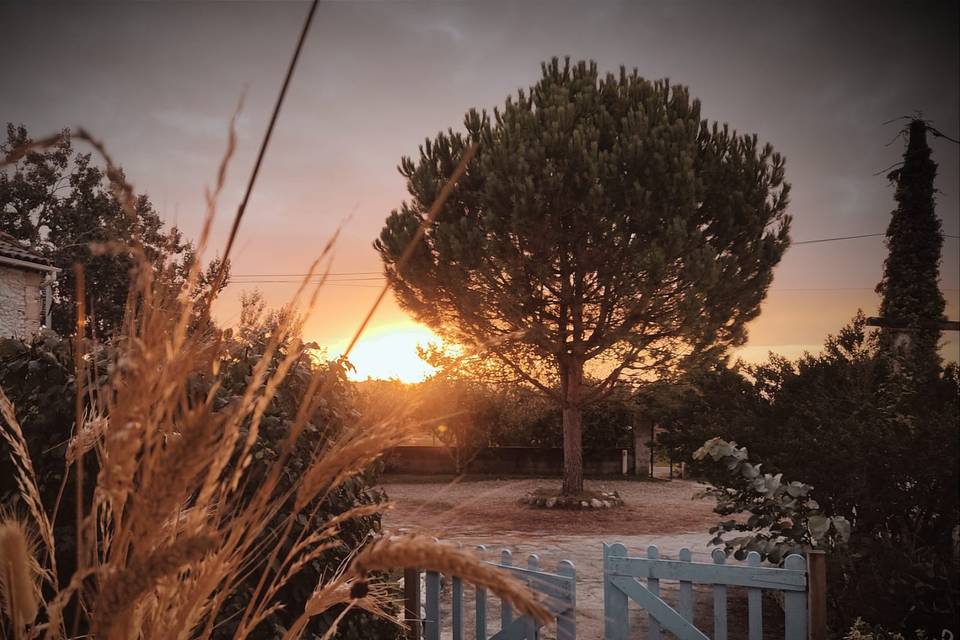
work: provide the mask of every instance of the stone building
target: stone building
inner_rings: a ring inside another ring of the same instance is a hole
[[[52,266],[49,260],[24,247],[10,235],[0,232],[0,338],[28,338],[37,332],[43,326],[50,326],[51,291],[54,280],[59,269]]]

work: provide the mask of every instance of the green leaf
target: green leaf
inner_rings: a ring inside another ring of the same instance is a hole
[[[848,520],[842,516],[835,516],[831,518],[831,522],[841,541],[845,543],[849,541],[851,532],[851,526]]]
[[[830,518],[820,515],[814,515],[809,518],[807,522],[807,528],[811,536],[814,540],[819,541],[823,539],[829,531],[831,522]]]

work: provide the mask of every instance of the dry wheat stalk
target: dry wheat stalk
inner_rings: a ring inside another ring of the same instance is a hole
[[[348,605],[348,608],[357,608],[399,624],[399,622],[383,605],[391,599],[391,595],[385,586],[379,582],[360,580],[341,573],[324,584],[318,586],[305,605],[303,613],[287,631],[282,640],[293,640],[300,637],[310,619],[321,614],[338,605]],[[357,584],[363,584],[363,595],[358,596]],[[328,631],[334,633],[339,617]]]
[[[358,428],[349,431],[326,451],[319,455],[304,473],[297,495],[295,509],[300,510],[316,496],[325,491],[328,492],[338,486],[346,479],[360,472],[381,456],[386,449],[409,440],[410,432],[401,428],[394,420],[375,423],[364,428]]]
[[[28,626],[34,624],[39,608],[41,570],[36,560],[36,544],[25,523],[18,519],[5,514],[0,514],[0,608],[10,621],[14,639],[24,638]]]
[[[361,550],[352,562],[350,570],[352,576],[362,578],[370,573],[404,567],[432,571],[458,577],[465,581],[487,589],[511,604],[518,612],[532,617],[543,624],[549,623],[552,619],[548,610],[538,603],[528,588],[497,567],[484,563],[475,556],[420,536],[404,536],[380,539]]]
[[[0,425],[0,435],[8,444],[12,461],[16,470],[16,481],[20,495],[36,525],[41,540],[46,548],[50,569],[49,576],[51,584],[56,585],[56,567],[52,526],[44,510],[36,480],[36,476],[23,433],[15,414],[14,406],[0,387],[0,415],[6,427]],[[6,521],[6,517],[0,514],[0,521]]]
[[[80,457],[91,451],[99,442],[107,428],[108,424],[108,417],[101,415],[96,415],[91,418],[88,411],[87,416],[84,420],[82,428],[69,440],[65,456],[67,464],[71,465]]]
[[[182,568],[198,561],[216,545],[216,540],[211,537],[198,536],[183,538],[168,546],[156,549],[151,554],[115,573],[107,576],[103,579],[93,613],[93,634],[105,640],[111,638],[129,638],[135,636],[134,630],[127,628],[128,617],[140,597],[155,586],[157,582]]]
[[[30,609],[22,599],[3,610],[16,622],[43,605],[49,622],[33,630],[51,638],[64,639],[63,610],[72,601],[98,639],[210,638],[223,603],[252,575],[260,577],[236,637],[250,635],[260,622],[282,607],[303,606],[303,613],[289,635],[297,638],[312,618],[335,605],[347,605],[325,635],[332,636],[341,617],[354,607],[391,619],[388,590],[380,584],[368,584],[368,572],[410,566],[444,571],[482,585],[515,604],[518,610],[543,620],[546,614],[522,585],[466,554],[419,539],[377,541],[319,584],[306,604],[278,602],[278,591],[331,544],[342,521],[380,511],[385,505],[363,505],[328,519],[317,531],[302,531],[295,540],[289,537],[296,516],[313,516],[328,493],[407,436],[396,416],[350,425],[320,452],[292,488],[281,485],[282,471],[300,436],[324,401],[329,376],[318,366],[276,459],[255,482],[249,472],[249,453],[257,438],[260,420],[303,348],[297,340],[304,320],[287,308],[239,398],[225,409],[213,410],[224,340],[208,319],[214,295],[199,301],[200,259],[191,264],[184,288],[172,289],[163,276],[166,265],[150,265],[137,243],[127,247],[100,246],[96,252],[124,252],[136,261],[108,385],[88,388],[86,418],[68,448],[68,460],[76,464],[84,454],[96,455],[99,465],[92,512],[80,523],[94,564],[83,568],[53,598]],[[9,400],[0,392],[1,435],[11,446],[20,492],[50,557],[50,583],[56,587],[52,528],[44,512],[23,435]],[[131,214],[135,191],[96,139],[81,130],[76,137],[92,144],[106,161],[108,179],[119,202]],[[204,249],[236,138],[231,121],[229,143],[214,187],[207,195],[207,213],[197,253]],[[7,585],[22,579],[24,563],[15,566],[5,560]],[[293,500],[294,511],[269,532],[282,506]],[[199,378],[211,381],[203,397],[196,397],[193,383]],[[311,275],[332,250],[335,235],[309,270]],[[280,345],[292,345],[271,372],[271,361]],[[36,564],[32,548],[10,555]],[[2,535],[9,536],[10,520],[0,517]],[[320,284],[309,295],[308,310],[315,305]],[[298,301],[310,282],[307,275],[294,298]],[[447,184],[434,209],[450,190]],[[58,136],[37,144],[56,144]],[[455,174],[463,174],[466,157]],[[191,323],[199,315],[199,328]]]

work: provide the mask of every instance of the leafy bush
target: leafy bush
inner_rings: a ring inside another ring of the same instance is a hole
[[[491,443],[496,446],[562,447],[563,443],[562,412],[548,398],[521,388],[499,390],[492,398],[500,409],[496,421],[492,426],[490,436]],[[633,447],[631,426],[634,418],[635,405],[627,392],[619,392],[583,407],[582,421],[584,450],[626,447]]]
[[[16,408],[17,419],[25,426],[26,443],[34,465],[43,506],[49,514],[54,511],[67,471],[66,454],[74,420],[74,377],[73,344],[50,332],[45,332],[28,342],[12,339],[0,339],[0,389],[4,390]],[[57,565],[67,574],[73,570],[75,554],[75,493],[71,490],[63,492],[52,530],[57,544]],[[23,509],[8,445],[0,438],[0,504],[19,511]],[[87,477],[95,477],[98,469],[95,457],[88,456],[84,458]],[[92,499],[92,486],[87,482],[85,500],[89,503]],[[102,356],[99,360],[100,371],[106,373]]]
[[[820,506],[811,496],[812,486],[797,481],[785,482],[780,474],[763,473],[759,463],[750,463],[747,449],[719,438],[715,438],[706,442],[694,455],[695,460],[711,459],[719,464],[727,474],[728,480],[703,492],[703,496],[713,497],[716,501],[715,512],[723,516],[738,515],[749,511],[750,515],[746,521],[731,519],[723,521],[709,530],[716,535],[709,544],[724,545],[726,551],[742,561],[750,551],[756,551],[771,562],[779,564],[788,554],[800,553],[813,548],[833,550],[846,543],[850,535],[850,523],[842,516],[826,516],[820,510]],[[729,532],[751,532],[753,534],[734,538],[723,538]]]
[[[901,633],[886,629],[878,625],[874,626],[867,623],[861,619],[857,619],[845,635],[843,640],[907,640],[907,638],[914,638],[917,640],[924,640],[929,636],[921,630],[916,631],[912,636],[905,636]]]
[[[398,381],[368,380],[358,384],[361,405],[374,411],[383,411],[382,405],[417,407],[411,414],[412,427],[437,437],[439,441],[452,447],[460,445],[468,452],[484,446],[561,447],[563,440],[561,411],[555,407],[553,402],[539,393],[515,384],[490,383],[468,378],[446,379],[440,375],[416,384],[403,384]],[[627,392],[618,392],[585,407],[583,414],[583,441],[585,449],[633,447],[632,426],[636,404]]]
[[[743,403],[727,414],[728,425],[709,421],[695,428],[716,430],[713,435],[745,444],[769,474],[813,482],[810,493],[821,513],[844,517],[850,524],[850,540],[846,548],[829,555],[830,595],[835,627],[847,628],[857,616],[891,628],[956,628],[960,601],[960,570],[958,544],[960,461],[960,389],[956,364],[945,366],[936,380],[914,387],[903,383],[879,354],[876,335],[867,331],[864,316],[858,315],[851,324],[827,340],[821,355],[805,355],[794,361],[776,357],[746,370],[753,391],[742,394]],[[716,490],[736,494],[725,509],[741,506],[746,515],[756,511],[742,490],[744,479],[730,474],[706,472]],[[704,406],[723,406],[722,387],[704,388]],[[743,522],[759,535],[767,521],[765,516]]]
[[[347,363],[318,361],[319,346],[314,343],[302,343],[293,336],[283,340],[271,351],[269,342],[290,320],[284,310],[266,312],[260,294],[243,295],[240,321],[236,330],[227,332],[223,339],[224,351],[216,406],[221,409],[238,401],[265,354],[270,354],[265,374],[272,378],[286,358],[295,358],[264,410],[256,440],[250,451],[252,482],[247,491],[253,497],[255,484],[265,476],[278,457],[280,447],[306,397],[311,380],[318,369],[326,370],[324,400],[306,425],[293,453],[285,464],[280,483],[281,493],[292,491],[320,450],[343,433],[346,423],[356,421],[360,416],[355,407],[356,395],[353,385],[346,377]],[[332,519],[355,508],[374,505],[386,499],[382,492],[371,488],[370,477],[360,474],[346,480],[331,492],[295,511],[292,494],[277,512],[268,531],[276,531],[287,519],[292,518],[290,533],[280,550],[281,557],[290,551],[295,541],[312,532],[323,530]],[[380,512],[372,511],[345,521],[339,525],[335,544],[312,560],[278,592],[279,600],[292,603],[307,602],[317,585],[346,561],[356,549],[380,533]],[[341,623],[338,638],[351,639],[400,637],[398,626],[358,610]],[[232,639],[236,624],[259,577],[254,574],[223,608],[215,638]],[[296,610],[277,610],[250,638],[269,638],[289,627],[299,614]],[[320,635],[339,614],[341,606],[311,620],[304,631]],[[248,424],[241,427],[241,440],[248,435]]]
[[[705,368],[688,371],[677,380],[658,381],[642,386],[637,392],[637,401],[642,410],[661,430],[657,435],[656,448],[669,459],[688,462],[691,474],[711,473],[713,468],[691,460],[695,452],[709,439],[718,435],[730,440],[753,442],[760,401],[756,387],[744,374],[744,367],[738,363],[731,365],[726,360]]]
[[[266,314],[258,297],[246,298],[239,329],[222,335],[221,371],[214,405],[221,411],[239,399],[264,353],[270,353],[266,376],[273,376],[281,362],[296,349],[300,353],[266,406],[250,456],[250,476],[253,481],[245,487],[250,497],[273,463],[316,369],[325,367],[329,374],[323,403],[307,425],[286,465],[280,484],[281,493],[291,491],[320,448],[338,436],[347,422],[356,420],[353,388],[346,378],[343,363],[317,363],[310,355],[313,345],[303,345],[289,338],[274,349],[267,349],[270,338],[287,319],[280,313]],[[53,525],[60,575],[69,577],[74,568],[75,543],[73,491],[60,492],[65,479],[65,454],[73,433],[74,403],[73,343],[48,332],[27,343],[11,339],[0,340],[0,384],[14,404],[18,421],[23,425],[44,508],[51,513],[60,495],[58,516]],[[286,519],[293,517],[292,531],[280,551],[283,557],[302,533],[322,530],[330,519],[357,507],[376,505],[382,494],[371,489],[369,480],[361,474],[345,481],[322,499],[314,499],[300,514],[294,512],[292,495],[277,511],[265,537],[271,537]],[[340,525],[335,544],[320,554],[283,586],[277,596],[285,602],[306,603],[317,585],[345,561],[352,552],[380,531],[380,514],[372,511],[347,520]],[[214,638],[230,638],[260,575],[254,573],[224,603]],[[353,613],[340,623],[340,638],[368,638],[372,629],[383,638],[398,637],[398,627],[363,612]],[[21,496],[6,443],[0,438],[0,503],[13,506]],[[280,629],[288,627],[299,614],[295,607],[277,610],[249,638],[273,638]],[[107,384],[113,347],[95,350],[99,364],[99,385]],[[315,634],[328,627],[339,612],[338,607],[312,620],[304,631]],[[86,478],[97,478],[98,466],[96,456],[85,455]],[[88,481],[85,490],[86,511],[91,508],[94,484]],[[198,377],[195,391],[209,388],[209,382]],[[241,427],[241,442],[249,433],[249,421]]]
[[[68,573],[55,561],[61,552],[53,532],[58,513],[45,505],[31,451],[13,403],[0,387],[0,437],[7,455],[3,478],[13,477],[24,515],[0,509],[0,562],[4,576],[0,601],[0,634],[15,638],[87,636],[118,639],[252,637],[302,638],[318,621],[324,638],[346,630],[358,637],[369,637],[372,625],[343,617],[361,610],[392,620],[389,588],[377,577],[407,565],[459,576],[511,604],[516,611],[545,623],[551,618],[527,587],[471,555],[420,537],[390,537],[351,547],[343,532],[354,521],[371,524],[382,505],[351,493],[364,485],[356,479],[388,448],[403,441],[406,435],[393,420],[358,421],[347,417],[349,391],[342,364],[313,363],[310,347],[299,340],[302,321],[285,312],[257,322],[262,305],[248,302],[238,341],[214,328],[210,313],[219,288],[209,288],[196,260],[188,261],[181,284],[141,251],[132,251],[135,261],[121,325],[106,348],[100,348],[78,319],[75,360],[74,398],[61,383],[61,400],[76,399],[74,430],[64,416],[50,425],[67,437],[65,460],[94,458],[100,467],[91,481],[94,499],[77,490],[75,563]],[[199,245],[203,249],[235,138],[233,129]],[[106,174],[115,193],[133,194],[132,187],[97,144],[108,166]],[[286,601],[303,572],[312,570],[317,578],[301,599]],[[12,360],[28,355],[17,373],[34,373],[30,349],[12,348]],[[36,402],[45,383],[35,379],[19,395]],[[135,217],[136,198],[119,198],[126,215]],[[49,148],[63,139],[54,135],[33,148]],[[53,356],[48,363],[65,371],[64,362]],[[77,463],[75,486],[80,487],[82,463]],[[344,561],[323,565],[332,556]]]
[[[0,339],[0,384],[16,407],[18,420],[29,427],[26,433],[31,454],[38,472],[40,487],[47,507],[51,509],[64,475],[66,450],[74,418],[74,388],[73,353],[70,343],[62,340],[50,331],[27,342],[14,339]],[[10,461],[6,444],[0,439],[0,502],[8,503],[18,495],[14,474],[10,470]]]

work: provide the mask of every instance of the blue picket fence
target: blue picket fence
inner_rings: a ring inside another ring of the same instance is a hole
[[[447,628],[442,613],[442,583],[447,579],[450,585],[449,634],[452,640],[465,640],[466,601],[472,593],[473,598],[474,628],[470,637],[479,640],[538,640],[541,628],[537,621],[527,616],[515,615],[509,603],[501,600],[498,629],[492,633],[488,612],[489,597],[485,589],[470,587],[466,594],[461,578],[454,576],[442,576],[438,572],[423,572],[424,591],[422,629],[424,640],[441,640],[442,632]],[[535,554],[528,555],[526,566],[516,566],[511,551],[505,549],[500,552],[499,562],[484,561],[507,572],[541,596],[541,602],[553,614],[557,640],[576,640],[576,571],[572,561],[559,561],[555,572],[545,571],[540,565],[539,557]],[[419,580],[420,572],[405,573],[405,580]],[[480,545],[476,550],[484,559],[489,554],[486,547]],[[408,595],[408,617],[411,609],[420,609],[417,604],[411,605]],[[418,584],[411,589],[405,584],[409,595],[413,589],[420,590]]]
[[[750,553],[745,563],[730,563],[721,549],[713,550],[711,562],[694,562],[690,549],[682,549],[675,560],[661,557],[657,546],[650,546],[643,557],[630,556],[624,544],[603,544],[603,640],[627,640],[632,637],[629,610],[631,602],[643,609],[647,617],[647,639],[660,640],[665,631],[680,640],[728,640],[728,586],[746,589],[748,640],[761,640],[764,636],[763,591],[782,591],[784,640],[826,640],[825,558],[821,552],[812,552],[809,561],[798,554],[787,557],[782,566],[763,566],[758,553]],[[405,606],[410,638],[466,640],[539,640],[541,629],[530,617],[515,616],[508,602],[500,602],[499,624],[490,624],[488,612],[489,597],[485,590],[471,586],[465,591],[461,578],[414,570],[405,571]],[[475,549],[488,563],[508,572],[537,593],[554,617],[557,640],[575,640],[577,636],[576,611],[576,571],[572,562],[562,560],[553,572],[544,570],[536,553],[528,556],[525,567],[516,565],[510,550],[502,550],[497,561],[486,560],[490,552],[482,545]],[[706,590],[712,595],[712,627],[709,634],[694,625],[695,595]],[[676,581],[676,596],[671,603],[661,596],[661,582]],[[466,635],[468,600],[473,597],[473,632]],[[448,617],[443,613],[449,601]]]
[[[762,591],[774,590],[783,592],[785,640],[806,640],[808,636],[808,586],[807,563],[803,556],[793,555],[786,558],[783,567],[761,566],[761,556],[754,551],[748,555],[746,564],[727,564],[726,554],[720,549],[713,550],[712,563],[693,562],[690,549],[681,549],[677,560],[661,559],[657,546],[649,546],[645,557],[630,557],[624,544],[604,545],[604,640],[627,640],[630,636],[628,605],[632,601],[646,611],[648,618],[647,638],[659,640],[663,631],[668,631],[681,640],[728,640],[727,586],[747,587],[748,617],[748,636],[750,640],[761,640],[763,636]],[[713,620],[712,637],[694,626],[694,584],[711,585],[713,598]],[[679,581],[679,594],[675,608],[659,596],[662,580]]]

